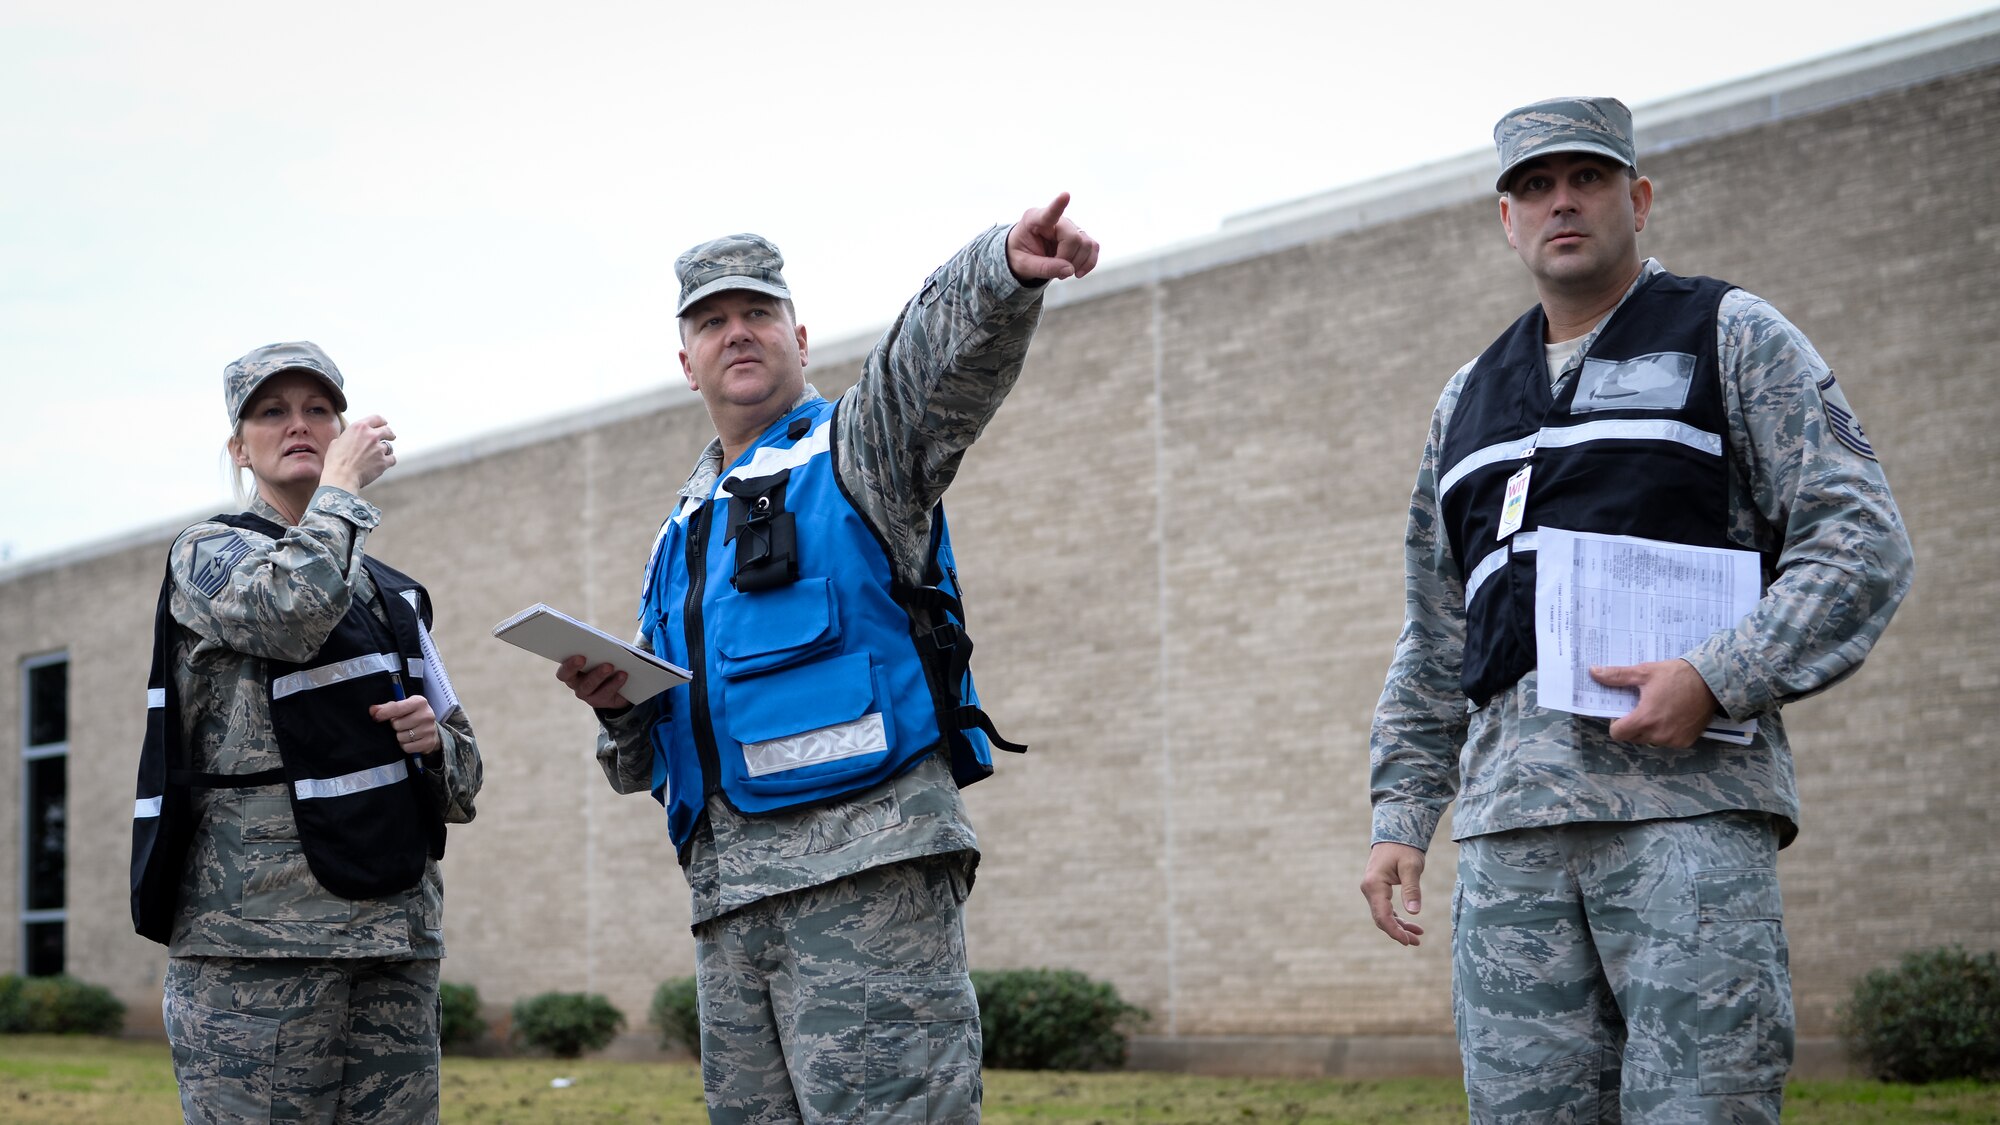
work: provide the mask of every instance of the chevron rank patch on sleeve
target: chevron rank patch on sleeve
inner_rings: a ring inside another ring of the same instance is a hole
[[[205,597],[212,598],[222,590],[234,565],[252,549],[250,543],[239,533],[232,531],[205,536],[193,544],[193,568],[190,575],[190,584]]]
[[[1825,378],[1817,384],[1830,432],[1843,445],[1858,454],[1871,460],[1877,460],[1876,454],[1866,437],[1855,415],[1849,410],[1843,394],[1836,385],[1833,373],[1829,371]]]

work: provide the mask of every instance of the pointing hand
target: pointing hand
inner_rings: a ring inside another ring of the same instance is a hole
[[[1100,245],[1063,214],[1070,201],[1069,193],[1063,191],[1049,205],[1029,209],[1007,234],[1008,266],[1017,279],[1026,283],[1085,276],[1096,266]]]

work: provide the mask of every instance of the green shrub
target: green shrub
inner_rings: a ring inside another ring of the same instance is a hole
[[[440,984],[440,1041],[443,1048],[474,1043],[484,1035],[488,1024],[480,1017],[480,1000],[475,986],[445,982]]]
[[[659,1044],[664,1049],[670,1049],[677,1045],[685,1047],[698,1059],[700,1054],[699,1015],[696,980],[691,977],[666,980],[656,990],[649,1009],[649,1024],[659,1031]]]
[[[2000,958],[1993,952],[1972,956],[1956,945],[1908,953],[1895,969],[1878,969],[1863,977],[1841,1014],[1842,1030],[1851,1050],[1875,1077],[1888,1081],[1924,1083],[1960,1078],[2000,1080]]]
[[[1119,1068],[1125,1061],[1127,1032],[1150,1017],[1144,1009],[1123,1002],[1109,983],[1097,982],[1074,970],[1037,969],[972,972],[980,1009],[986,1066],[1010,1069],[1100,1070]]]
[[[125,1006],[105,988],[65,975],[24,978],[8,973],[0,978],[0,1032],[16,1033],[116,1035],[122,1028]]]
[[[23,978],[15,973],[0,975],[0,1034],[16,1034],[29,1032],[28,1013],[23,994]]]
[[[609,1044],[617,1032],[625,1023],[625,1017],[603,996],[595,994],[549,992],[518,1001],[513,1007],[513,1036],[529,1046],[548,1050],[558,1058],[575,1058],[587,1050],[598,1050]]]

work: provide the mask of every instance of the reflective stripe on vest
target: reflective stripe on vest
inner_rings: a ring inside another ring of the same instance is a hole
[[[858,719],[833,725],[787,738],[741,744],[748,774],[755,778],[818,762],[830,762],[888,750],[887,729],[880,714],[870,714]]]
[[[285,675],[272,681],[271,698],[277,700],[303,691],[326,687],[360,677],[381,672],[396,673],[405,667],[405,659],[398,653],[376,653],[353,658]]]
[[[343,796],[398,783],[408,775],[407,763],[395,762],[325,779],[302,779],[293,784],[298,799],[311,799]]]
[[[1506,542],[1483,558],[1467,577],[1465,599],[1467,605],[1471,604],[1480,589],[1506,562],[1511,554],[1536,551],[1536,532],[1531,529],[1516,533]]]
[[[1545,427],[1529,437],[1495,444],[1476,450],[1462,458],[1439,480],[1438,495],[1440,499],[1471,472],[1496,462],[1523,459],[1538,448],[1566,448],[1601,440],[1646,440],[1676,443],[1716,456],[1722,455],[1722,436],[1677,421],[1636,419],[1606,419],[1571,426]]]

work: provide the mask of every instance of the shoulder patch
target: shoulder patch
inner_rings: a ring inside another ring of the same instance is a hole
[[[1847,409],[1844,396],[1837,388],[1834,375],[1830,372],[1817,385],[1829,430],[1833,437],[1850,450],[1870,460],[1878,459],[1853,413]]]
[[[230,531],[204,536],[193,543],[192,566],[189,575],[190,584],[205,597],[212,598],[222,590],[234,565],[253,549],[240,532]]]

